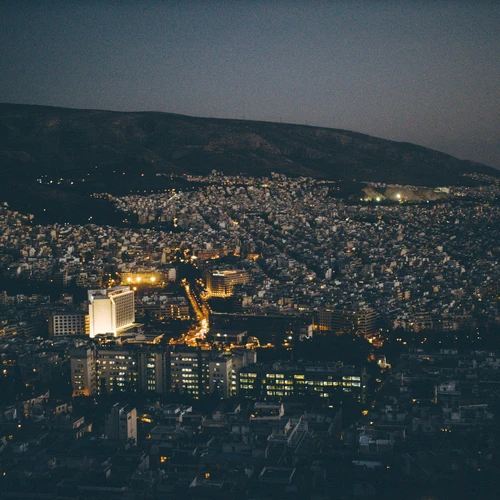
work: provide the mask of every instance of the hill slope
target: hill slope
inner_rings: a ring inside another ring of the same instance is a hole
[[[84,176],[97,165],[110,174],[114,171],[151,174],[155,172],[186,173],[206,173],[216,169],[228,174],[266,175],[273,171],[293,175],[302,175],[332,179],[352,179],[423,185],[459,184],[462,173],[480,172],[498,176],[499,171],[477,163],[459,160],[448,155],[408,143],[399,143],[348,131],[307,126],[265,122],[201,118],[154,112],[119,112],[84,110],[8,104],[0,104],[0,159],[4,176],[17,178],[21,172],[18,167],[22,166],[24,179],[47,174],[74,177]]]

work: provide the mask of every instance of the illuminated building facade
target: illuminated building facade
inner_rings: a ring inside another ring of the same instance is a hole
[[[186,346],[172,346],[169,357],[170,361],[170,388],[172,392],[178,392],[182,394],[188,394],[196,398],[204,394],[208,394],[210,390],[209,375],[209,363],[211,356],[211,352],[207,350]]]
[[[98,348],[97,359],[97,373],[99,384],[99,394],[108,394],[114,392],[136,392],[138,383],[137,356],[136,350],[133,348],[102,347]]]
[[[96,358],[96,351],[92,348],[77,348],[71,354],[70,362],[71,370],[71,377],[73,392],[73,397],[82,396],[91,396],[97,393],[97,381]]]
[[[220,271],[210,272],[206,274],[206,286],[210,294],[215,297],[228,297],[233,295],[235,286],[241,284],[245,284],[249,282],[249,276],[247,270],[226,270]]]
[[[110,346],[102,345],[92,349],[82,348],[75,350],[71,358],[71,367],[73,390],[74,396],[98,394],[102,395],[120,392],[127,393],[131,392],[165,394],[176,392],[190,395],[195,398],[218,391],[222,397],[236,396],[238,388],[237,377],[240,369],[256,361],[256,352],[251,349],[240,348],[222,355],[219,351],[205,350],[184,345],[171,345],[167,350],[161,345],[145,345]]]
[[[118,335],[120,331],[132,326],[135,320],[134,301],[134,292],[127,286],[119,286],[108,289],[94,290],[88,290],[89,312],[89,336],[93,339],[96,335],[103,334],[110,334],[114,336]]]
[[[198,348],[186,346],[170,346],[169,359],[170,391],[188,394],[196,398],[213,393],[215,390],[223,397],[230,397],[237,394],[237,375],[239,370],[248,364],[256,361],[256,352],[251,349],[235,349],[229,354],[220,355],[219,351],[203,350]]]
[[[239,395],[249,398],[269,400],[310,396],[316,396],[336,400],[347,394],[351,395],[360,402],[365,402],[366,374],[365,369],[357,369],[353,367],[346,367],[338,363],[318,364],[284,364],[277,363],[268,367],[259,364],[249,366],[240,370],[239,375]]]
[[[74,351],[71,356],[71,373],[74,396],[101,394],[110,394],[116,392],[135,392],[164,394],[170,392],[170,387],[168,383],[169,373],[168,354],[159,346],[142,346],[134,345],[128,347],[106,346],[100,346],[94,349],[81,348]]]

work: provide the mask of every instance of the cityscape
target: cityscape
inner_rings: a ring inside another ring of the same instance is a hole
[[[381,491],[396,498],[411,498],[412,486],[436,495],[453,487],[477,491],[476,480],[495,480],[500,352],[499,198],[500,182],[495,177],[475,176],[481,187],[447,186],[431,188],[368,182],[359,194],[338,198],[339,183],[273,173],[268,177],[227,176],[215,170],[206,176],[184,176],[189,188],[161,193],[115,196],[98,192],[94,198],[106,198],[136,223],[123,227],[58,223],[38,225],[35,216],[12,210],[5,202],[1,209],[1,273],[10,290],[1,291],[2,395],[2,490],[5,498],[173,498],[184,496],[236,498],[377,498]]]
[[[0,2],[0,456],[0,500],[493,500],[500,497],[500,31],[500,1],[471,2],[273,1],[45,1]]]

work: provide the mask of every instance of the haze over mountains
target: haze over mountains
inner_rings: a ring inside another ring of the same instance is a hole
[[[168,180],[155,175],[160,173],[185,174],[206,174],[215,169],[228,175],[243,174],[253,176],[265,176],[272,172],[334,180],[376,181],[390,183],[433,186],[459,184],[470,182],[463,174],[478,173],[500,176],[500,171],[475,162],[460,160],[449,155],[411,144],[391,141],[349,131],[292,124],[192,117],[158,112],[121,112],[60,108],[28,105],[0,104],[0,170],[3,180],[0,190],[3,199],[13,199],[13,193],[28,200],[35,210],[38,200],[50,199],[60,204],[74,205],[81,193],[102,192],[126,193],[136,190],[162,187]]]

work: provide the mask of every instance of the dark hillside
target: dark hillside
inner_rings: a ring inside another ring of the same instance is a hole
[[[500,171],[481,164],[457,159],[449,155],[408,143],[399,143],[349,131],[278,123],[191,117],[158,112],[120,112],[72,109],[10,104],[0,104],[0,170],[3,181],[0,188],[1,199],[11,201],[17,195],[31,200],[34,206],[44,199],[53,197],[56,202],[71,205],[68,195],[73,196],[77,206],[78,196],[87,197],[94,192],[126,193],[170,188],[169,177],[156,174],[205,174],[215,169],[229,175],[240,174],[263,176],[276,172],[292,176],[309,176],[322,179],[368,181],[431,186],[463,184],[470,181],[462,175],[473,172],[499,176]]]

